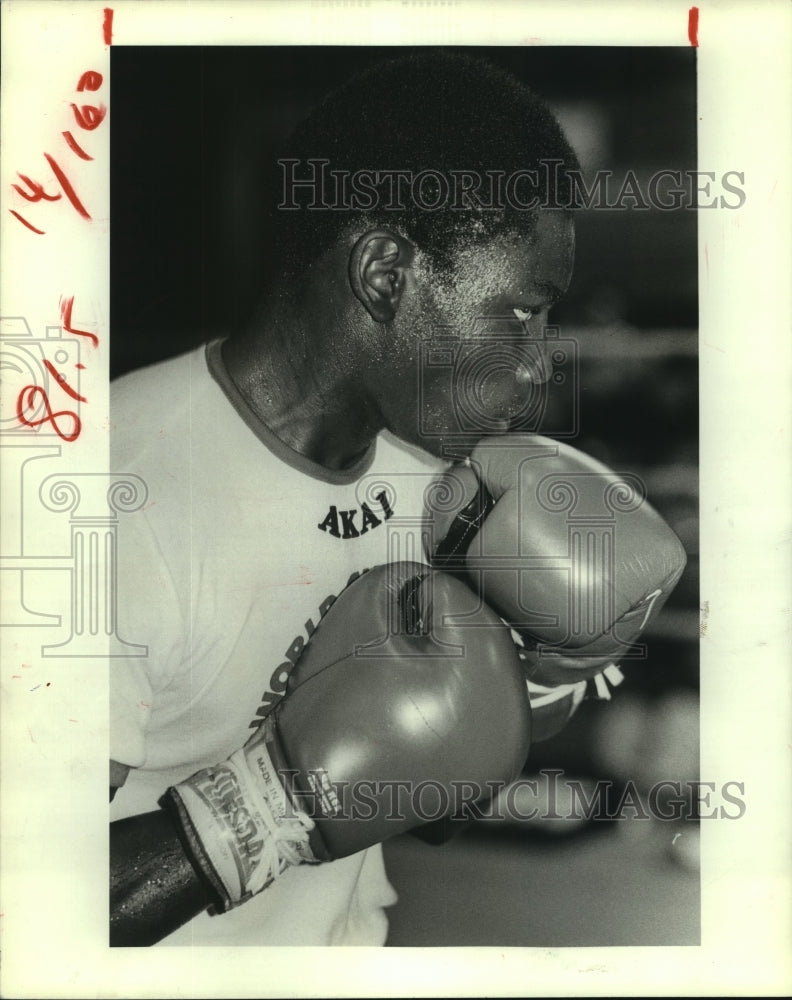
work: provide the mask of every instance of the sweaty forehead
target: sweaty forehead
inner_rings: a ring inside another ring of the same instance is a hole
[[[448,289],[453,295],[480,302],[501,297],[524,299],[530,304],[536,304],[540,300],[550,306],[565,292],[571,279],[574,256],[574,225],[570,215],[557,211],[544,211],[539,213],[535,228],[529,233],[512,232],[496,237],[483,245],[469,247],[459,252]]]

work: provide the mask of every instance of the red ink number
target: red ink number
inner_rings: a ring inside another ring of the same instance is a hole
[[[60,301],[60,310],[64,328],[65,331],[79,336],[88,337],[94,346],[98,346],[99,341],[97,336],[91,332],[75,328],[72,324],[72,314],[74,299],[74,295]]]
[[[72,442],[79,436],[81,429],[81,422],[77,413],[69,410],[53,411],[46,391],[42,386],[30,385],[22,389],[17,400],[17,416],[21,424],[34,428],[39,427],[46,423],[51,424],[56,433],[66,442]],[[33,420],[26,415],[25,410],[36,412],[39,404],[36,398],[40,396],[44,406],[45,416]],[[67,432],[57,422],[62,419],[69,419],[73,422],[71,432]]]
[[[25,191],[19,184],[12,184],[13,189],[26,200],[31,202],[60,200],[64,192],[75,209],[83,218],[90,220],[91,217],[80,200],[73,187],[58,163],[47,153],[43,153],[61,187],[61,192],[54,194],[48,194],[44,189],[44,185],[18,172],[17,175],[23,183],[27,185],[29,191]],[[39,234],[43,233],[14,211],[10,210],[12,214],[31,230]]]
[[[45,152],[44,156],[61,188],[59,192],[51,194],[45,191],[44,184],[18,172],[17,176],[26,186],[27,190],[18,184],[12,184],[12,188],[24,199],[31,202],[60,200],[64,194],[81,217],[90,220],[91,218],[61,166],[50,154]],[[74,103],[70,103],[77,126],[86,131],[93,131],[101,125],[107,115],[107,108],[104,104],[79,106]],[[76,88],[78,92],[96,92],[103,84],[103,75],[96,70],[87,70],[80,76]],[[62,131],[62,135],[70,150],[82,160],[92,161],[93,157],[78,144],[71,131]],[[35,226],[13,209],[9,209],[12,215],[30,230],[39,235],[44,235],[45,231]],[[112,34],[112,10],[106,7],[104,25],[105,37]]]
[[[71,107],[77,124],[83,129],[90,131],[94,130],[101,124],[105,117],[107,110],[106,106],[102,104],[98,106],[84,105],[79,109],[76,104],[71,103]]]
[[[88,161],[92,161],[94,158],[85,152],[77,143],[70,131],[61,132],[65,140],[73,152],[82,159]]]
[[[15,211],[10,209],[10,213],[29,229],[35,233],[41,235],[42,235],[46,232],[35,227]]]
[[[79,80],[76,88],[78,92],[83,92],[86,90],[93,92],[97,91],[101,86],[103,82],[102,74],[97,71],[90,70],[83,73]]]
[[[76,194],[72,186],[59,166],[49,154],[45,153],[44,155],[67,196],[74,207],[83,218],[90,219],[91,217],[82,204]]]
[[[17,176],[29,187],[30,193],[25,192],[18,184],[12,184],[12,188],[19,194],[28,201],[35,202],[43,199],[49,201],[54,201],[58,200],[62,197],[62,193],[58,193],[53,195],[48,195],[44,190],[43,185],[38,182],[34,181],[26,175],[17,172]]]

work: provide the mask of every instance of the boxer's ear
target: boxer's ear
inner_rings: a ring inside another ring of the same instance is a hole
[[[353,292],[376,323],[387,323],[395,317],[405,288],[406,274],[412,259],[412,246],[408,241],[386,229],[369,230],[355,242],[349,257],[349,279]]]

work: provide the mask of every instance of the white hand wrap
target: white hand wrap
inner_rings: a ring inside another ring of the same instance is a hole
[[[235,752],[226,762],[198,771],[183,782],[169,789],[168,794],[177,811],[194,857],[220,897],[224,911],[237,906],[264,889],[289,866],[316,861],[308,842],[308,833],[314,826],[313,820],[292,805],[273,766],[263,738]]]

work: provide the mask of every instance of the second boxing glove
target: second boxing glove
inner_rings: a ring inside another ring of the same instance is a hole
[[[571,446],[538,436],[516,434],[482,440],[473,451],[467,464],[455,466],[439,484],[447,503],[429,512],[435,547],[434,566],[462,573],[484,601],[496,610],[521,636],[529,648],[538,646],[549,655],[535,658],[535,680],[548,685],[571,683],[596,674],[626,653],[651,619],[655,618],[685,568],[686,556],[679,539],[646,500],[636,476],[618,474]]]

